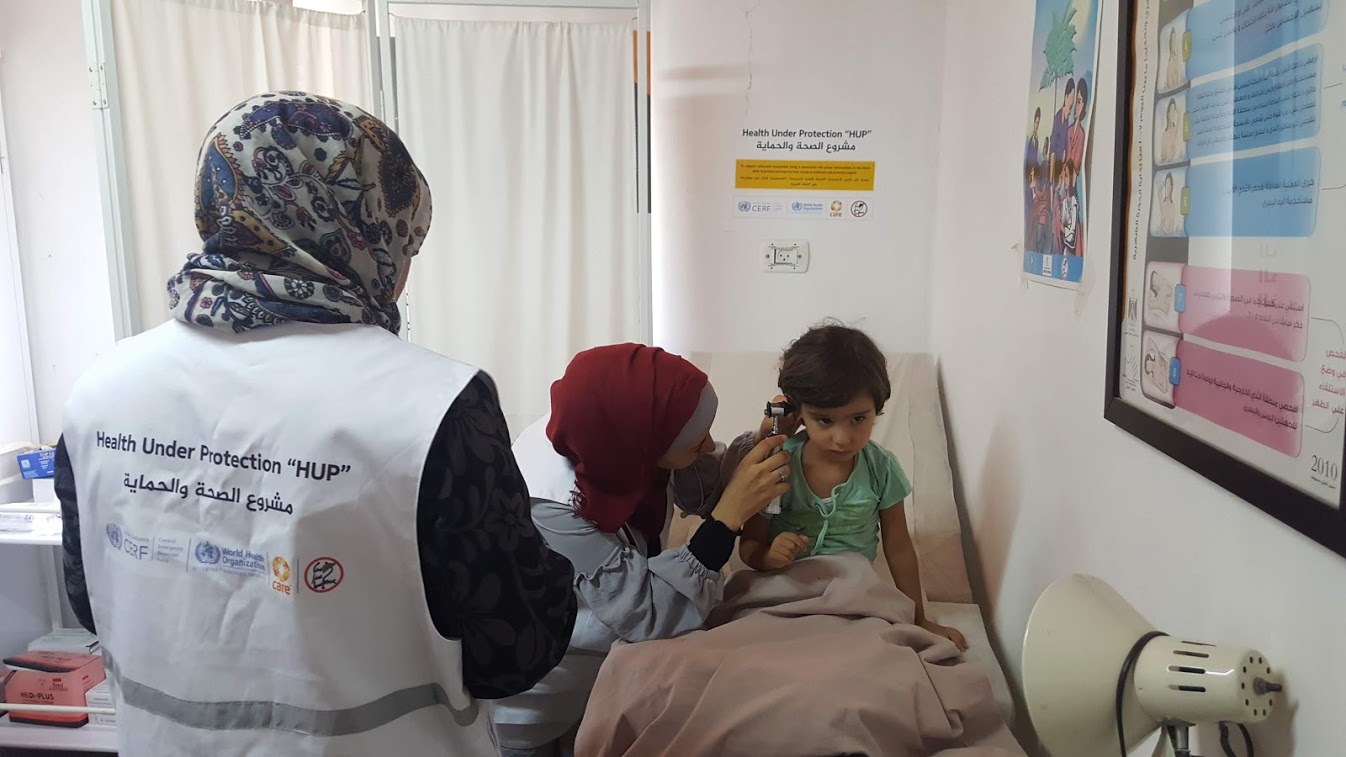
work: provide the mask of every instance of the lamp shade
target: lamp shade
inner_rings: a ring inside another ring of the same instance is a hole
[[[1055,757],[1116,757],[1119,748],[1114,713],[1119,673],[1129,652],[1138,639],[1155,628],[1106,583],[1093,576],[1074,575],[1053,583],[1038,600],[1030,616],[1024,640],[1022,661],[1025,698],[1035,729],[1048,752]],[[1159,727],[1158,721],[1144,712],[1132,687],[1127,687],[1123,704],[1123,719],[1128,749],[1137,745]]]
[[[1057,581],[1042,594],[1031,613],[1023,645],[1023,677],[1026,703],[1042,744],[1053,757],[1117,757],[1119,747],[1116,723],[1118,680],[1126,659],[1139,639],[1156,629],[1104,581],[1091,576],[1075,575]],[[1127,748],[1132,750],[1163,724],[1190,724],[1215,721],[1258,722],[1267,718],[1281,689],[1278,676],[1258,651],[1242,647],[1213,645],[1163,636],[1146,643],[1122,692],[1122,720]]]

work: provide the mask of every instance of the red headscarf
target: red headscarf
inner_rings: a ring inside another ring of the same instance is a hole
[[[577,514],[597,525],[603,532],[614,533],[628,523],[648,537],[657,539],[663,530],[667,511],[666,488],[670,473],[655,465],[681,433],[696,409],[709,377],[686,360],[657,348],[634,344],[597,347],[574,356],[563,377],[551,386],[551,416],[546,432],[556,451],[575,464],[577,487],[574,499]]]

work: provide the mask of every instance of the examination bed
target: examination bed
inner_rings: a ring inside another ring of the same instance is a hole
[[[964,553],[960,520],[955,499],[934,358],[927,354],[891,354],[887,355],[894,393],[877,422],[873,438],[895,454],[913,482],[914,491],[906,504],[909,525],[920,560],[928,614],[935,621],[958,628],[970,643],[961,663],[977,667],[989,679],[994,706],[983,700],[982,710],[999,710],[1006,723],[1013,723],[1013,702],[1003,670],[991,648],[980,608],[973,602]],[[774,393],[777,353],[695,353],[687,357],[709,374],[721,401],[713,432],[717,440],[728,440],[759,422],[764,404]],[[673,548],[685,544],[700,519],[674,516],[665,543]],[[873,566],[883,583],[892,584],[882,553]],[[732,573],[747,570],[735,555],[725,571]],[[670,669],[667,663],[650,663],[641,672],[647,676],[654,670]]]

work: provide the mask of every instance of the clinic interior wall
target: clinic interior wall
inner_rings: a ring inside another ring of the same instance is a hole
[[[1092,260],[1080,293],[1021,284],[1015,252],[1023,96],[1027,89],[1032,0],[858,0],[838,5],[795,0],[654,0],[653,156],[656,341],[675,350],[774,350],[824,315],[858,322],[890,350],[932,350],[939,356],[959,487],[970,522],[993,626],[1012,677],[1019,678],[1019,642],[1034,600],[1052,580],[1077,570],[1103,576],[1163,629],[1256,646],[1287,671],[1290,705],[1258,731],[1263,754],[1335,754],[1341,742],[1332,718],[1346,702],[1346,659],[1334,642],[1346,637],[1346,607],[1335,590],[1346,578],[1346,563],[1106,423],[1101,416],[1108,283],[1102,259]],[[0,65],[39,419],[44,440],[60,431],[59,409],[75,377],[112,344],[112,325],[78,0],[0,0]],[[729,209],[738,131],[750,123],[795,122],[875,128],[880,144],[871,224],[818,228],[817,222],[734,222]],[[805,276],[763,274],[755,266],[760,243],[777,238],[808,240],[814,269]],[[1094,144],[1112,144],[1114,72],[1102,67]],[[1106,201],[1092,204],[1089,249],[1107,250],[1111,234]],[[1102,59],[1115,59],[1115,0],[1105,0]],[[1113,175],[1107,150],[1095,151],[1093,186],[1106,192]],[[0,611],[7,615],[33,601],[0,594]]]
[[[653,0],[653,148],[656,341],[675,350],[777,349],[809,324],[829,315],[864,325],[888,350],[929,350],[929,280],[944,14],[940,4],[919,0],[856,0],[841,5],[792,0],[767,3],[707,0]],[[61,405],[78,375],[114,341],[98,186],[93,119],[88,100],[79,0],[0,0],[4,23],[0,25],[0,73],[8,114],[18,228],[41,436],[50,442],[59,434]],[[811,222],[734,222],[730,211],[736,136],[747,123],[797,123],[822,128],[874,128],[878,169],[872,216],[863,223],[827,225]],[[763,242],[775,238],[804,239],[812,244],[813,268],[806,276],[761,274],[755,257]],[[341,11],[348,0],[300,0],[296,5]],[[897,43],[880,29],[901,29]],[[894,73],[913,70],[923,75],[909,78]]]
[[[53,443],[60,432],[60,409],[75,380],[98,355],[105,354],[113,345],[113,325],[100,200],[93,112],[88,87],[80,0],[0,0],[0,91],[4,98],[18,248],[24,292],[40,440]]]
[[[0,0],[0,96],[4,99],[9,177],[14,194],[13,206],[40,440],[51,442],[59,435],[61,405],[78,375],[114,342],[98,184],[93,117],[86,76],[80,0]],[[46,628],[46,607],[39,581],[39,561],[50,556],[50,549],[15,545],[0,551],[0,651],[15,652]]]
[[[1341,753],[1340,711],[1346,703],[1345,605],[1337,588],[1346,582],[1346,562],[1109,424],[1103,418],[1109,273],[1104,255],[1089,260],[1080,293],[1021,283],[1015,245],[1021,237],[1021,167],[1033,0],[951,0],[948,4],[932,289],[932,343],[939,360],[961,495],[970,520],[996,634],[1013,678],[1019,679],[1020,643],[1034,600],[1053,580],[1077,571],[1094,574],[1110,582],[1159,628],[1197,638],[1256,646],[1288,677],[1288,699],[1268,723],[1256,729],[1260,755],[1324,755]],[[1115,109],[1116,1],[1104,0],[1101,61],[1092,155],[1093,175],[1087,250],[1110,250]],[[1220,754],[1219,743],[1204,731],[1196,753]]]
[[[944,20],[943,3],[926,0],[855,0],[826,4],[815,0],[652,0],[652,226],[655,341],[677,352],[712,350],[776,350],[823,317],[836,317],[865,327],[885,349],[897,351],[929,351],[929,278]],[[861,221],[735,219],[734,160],[756,156],[743,128],[801,129],[872,129],[876,179],[868,217]],[[798,239],[810,243],[812,263],[807,275],[766,273],[759,270],[759,255],[765,241]]]

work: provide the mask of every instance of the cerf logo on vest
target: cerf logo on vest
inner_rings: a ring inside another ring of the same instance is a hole
[[[292,596],[292,588],[289,583],[292,573],[289,563],[282,557],[278,556],[273,558],[271,565],[271,571],[274,579],[271,585],[272,589],[287,596]]]

